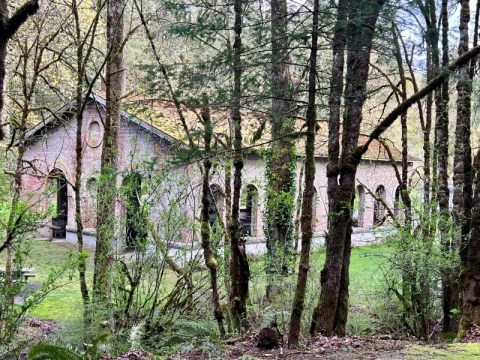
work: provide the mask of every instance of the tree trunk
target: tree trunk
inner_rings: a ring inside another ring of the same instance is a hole
[[[465,113],[464,121],[463,128],[464,132],[463,155],[463,218],[459,251],[461,264],[459,301],[462,311],[459,327],[458,337],[462,338],[474,322],[475,317],[471,300],[474,294],[470,290],[470,296],[465,296],[475,281],[473,276],[475,269],[472,265],[472,257],[469,252],[474,252],[469,242],[476,241],[474,234],[476,233],[472,226],[473,206],[473,182],[472,153],[470,137],[471,137],[471,120],[470,113],[466,113],[466,110],[470,111],[471,102],[470,102],[472,90],[471,82],[473,81],[477,63],[476,59],[473,59],[470,64],[467,85],[465,102],[466,109],[462,109]],[[478,31],[480,12],[480,1],[477,1],[475,14],[473,47],[478,46]],[[480,297],[477,290],[477,308],[478,306]],[[480,162],[476,158],[476,170]],[[478,280],[478,263],[476,268]],[[476,324],[480,323],[478,315]],[[478,214],[476,214],[477,220],[478,227]],[[472,244],[474,249],[476,244]]]
[[[295,193],[295,143],[293,138],[289,136],[294,130],[294,124],[292,91],[289,64],[288,20],[287,0],[271,0],[271,34],[272,52],[271,87],[272,105],[271,112],[272,134],[271,156],[268,160],[266,206],[265,212],[266,223],[265,227],[267,252],[266,266],[267,278],[267,298],[271,298],[279,289],[275,284],[275,278],[282,274],[287,274],[292,250],[293,234],[293,200]]]
[[[457,114],[455,136],[455,143],[453,173],[453,187],[454,185],[452,217],[453,222],[452,241],[452,250],[456,252],[460,250],[461,244],[465,243],[463,236],[463,226],[465,219],[464,194],[465,178],[465,168],[466,152],[471,153],[470,144],[470,134],[466,130],[466,125],[470,126],[471,106],[471,96],[472,88],[469,73],[470,69],[466,67],[460,70],[457,83]],[[469,43],[468,27],[470,16],[469,0],[461,0],[460,21],[459,27],[460,33],[458,51],[459,57],[468,51]],[[451,292],[451,308],[459,308],[460,287],[457,278],[453,277]],[[450,313],[448,320],[444,322],[444,331],[456,331],[458,325],[454,319],[450,319]],[[460,263],[457,268],[456,274],[460,274]]]
[[[17,10],[13,16],[9,18],[8,9],[8,0],[0,0],[0,120],[4,103],[4,96],[3,91],[6,72],[5,63],[7,52],[7,45],[9,40],[16,32],[23,23],[27,20],[29,16],[33,15],[38,11],[39,7],[38,0],[30,0]],[[0,142],[4,137],[4,130],[3,128],[5,124],[0,123]]]
[[[294,231],[294,249],[293,247],[294,255],[294,265],[296,265],[296,260],[298,252],[298,248],[300,237],[301,216],[302,200],[303,192],[304,172],[305,162],[304,160],[300,169],[298,181],[298,192],[296,204],[295,206],[296,210],[295,214]]]
[[[438,187],[437,196],[440,215],[439,229],[442,246],[445,256],[450,252],[449,223],[449,198],[448,175],[448,150],[449,140],[448,136],[449,117],[448,113],[449,105],[448,80],[442,84],[441,90],[437,93],[436,106],[436,122],[435,137],[437,149],[438,179]],[[452,303],[456,302],[452,298],[452,286],[455,281],[451,274],[445,273],[443,277],[442,285],[443,289],[443,313],[444,317],[443,330],[447,332],[450,327],[450,311],[452,308]],[[448,0],[442,0],[441,14],[442,26],[442,66],[448,65]]]
[[[214,316],[218,324],[220,335],[223,339],[225,336],[225,330],[223,321],[224,317],[220,303],[218,284],[218,264],[210,241],[211,233],[209,212],[210,206],[210,171],[212,166],[212,162],[210,158],[210,150],[213,133],[213,129],[210,117],[208,101],[205,95],[204,104],[201,115],[204,123],[204,131],[205,153],[203,174],[202,197],[201,224],[201,234],[202,246],[205,263],[210,273],[210,279],[212,291],[212,299],[214,307]]]
[[[317,74],[316,69],[317,65],[318,35],[319,0],[314,0],[311,47],[309,67],[308,106],[306,116],[307,132],[305,148],[305,189],[303,193],[301,222],[302,234],[302,241],[297,283],[290,320],[290,325],[288,339],[288,344],[289,348],[298,346],[302,317],[304,306],[309,266],[310,268],[310,251],[313,234],[313,209],[315,169],[315,151],[316,103],[316,78]]]
[[[345,110],[343,122],[342,151],[339,161],[335,162],[334,154],[330,154],[330,142],[329,146],[329,162],[327,170],[328,184],[327,190],[330,211],[329,216],[329,229],[326,238],[326,258],[324,267],[321,273],[321,291],[319,301],[314,311],[311,329],[313,335],[321,333],[327,336],[334,334],[341,336],[345,335],[348,306],[349,263],[350,259],[352,225],[351,210],[355,187],[356,171],[359,160],[353,156],[358,143],[362,118],[362,110],[366,97],[366,84],[368,77],[371,49],[377,20],[384,1],[364,0],[348,3],[349,23],[346,30],[347,50],[347,62],[346,85],[344,98]],[[334,134],[329,133],[329,142],[333,141]],[[337,150],[332,145],[332,150]]]
[[[474,325],[480,325],[480,236],[477,235],[480,233],[480,150],[475,157],[474,169],[476,169],[475,184],[471,222],[471,230],[466,251],[466,257],[462,277],[462,314],[459,327],[459,338],[462,338],[469,329]]]
[[[242,65],[241,57],[242,45],[241,33],[242,31],[242,0],[235,0],[234,4],[235,16],[235,22],[234,26],[235,34],[233,61],[234,81],[234,87],[232,95],[232,104],[231,117],[234,128],[234,157],[233,161],[234,169],[234,188],[232,206],[232,211],[229,226],[229,231],[231,246],[230,279],[231,277],[230,307],[234,324],[240,331],[245,326],[246,314],[246,302],[248,297],[249,273],[249,267],[245,247],[245,241],[241,234],[241,226],[239,218],[240,202],[240,195],[242,184],[242,171],[244,164],[242,150],[242,140],[240,104],[241,96],[242,92],[241,87]]]
[[[83,149],[82,142],[83,110],[81,106],[83,99],[82,83],[83,76],[77,68],[77,90],[76,99],[77,103],[76,114],[76,121],[77,125],[76,134],[76,170],[74,191],[75,197],[75,217],[77,238],[77,242],[79,257],[78,269],[80,284],[80,290],[82,297],[83,303],[86,308],[90,301],[86,279],[86,260],[84,256],[83,225],[81,207],[82,174],[82,159]]]
[[[82,37],[81,24],[77,1],[72,0],[72,11],[75,22],[75,44],[77,45],[76,84],[76,112],[75,114],[77,126],[76,133],[76,156],[74,194],[75,196],[75,215],[78,251],[79,255],[78,269],[80,285],[80,290],[84,306],[84,320],[87,325],[91,318],[88,312],[87,306],[90,302],[90,298],[86,278],[86,259],[83,253],[84,249],[83,231],[84,229],[82,217],[81,199],[83,166],[83,146],[82,142],[83,114],[84,110],[93,82],[90,85],[87,95],[84,98],[83,88],[86,71],[86,67],[93,48],[93,41],[85,47],[89,42]],[[103,7],[99,7],[92,23],[92,38],[95,36],[101,11]],[[95,79],[99,76],[101,69],[94,78]]]
[[[118,143],[118,135],[121,122],[121,97],[123,93],[124,81],[123,56],[123,14],[125,6],[124,0],[110,0],[107,4],[107,51],[106,74],[106,116],[104,130],[101,163],[101,175],[100,179],[97,216],[97,236],[95,256],[95,266],[93,284],[93,292],[97,301],[106,302],[109,293],[110,271],[115,234],[115,216],[112,212],[116,207],[116,194]]]

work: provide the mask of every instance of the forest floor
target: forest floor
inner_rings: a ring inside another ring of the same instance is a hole
[[[286,346],[271,350],[257,349],[254,334],[230,345],[216,341],[218,352],[203,353],[198,347],[192,346],[184,354],[180,350],[172,352],[160,359],[240,359],[244,360],[263,359],[384,359],[392,360],[403,359],[480,359],[480,344],[444,343],[429,345],[409,340],[392,340],[389,335],[377,336],[380,330],[376,327],[376,318],[388,316],[388,311],[372,315],[372,311],[384,300],[382,280],[386,265],[385,260],[390,251],[387,247],[378,245],[357,248],[352,251],[351,276],[351,311],[349,319],[349,332],[358,335],[339,339],[318,338],[303,344],[300,350],[288,350]],[[76,273],[74,271],[72,278],[64,282],[63,286],[51,292],[40,305],[31,312],[32,319],[27,322],[27,328],[47,327],[46,332],[62,338],[62,343],[75,343],[79,336],[78,329],[82,322],[82,305]],[[31,282],[40,283],[46,280],[53,268],[64,266],[69,260],[69,254],[76,251],[72,245],[43,241],[31,241],[30,252],[26,266],[34,269],[36,276]],[[263,277],[263,263],[261,258],[252,258],[251,267],[252,278],[251,287],[251,312],[255,317],[257,327],[267,326],[271,319],[270,310],[261,300],[265,285]],[[307,309],[313,305],[317,297],[319,273],[325,254],[321,251],[316,251],[312,257],[311,283]],[[89,280],[93,266],[93,255],[88,257]],[[296,277],[292,276],[286,280],[286,287],[292,287]],[[285,334],[286,321],[282,322],[279,329]],[[282,310],[288,311],[288,299]],[[282,316],[282,311],[277,311],[274,316]],[[1,255],[0,262],[4,262]]]
[[[467,360],[480,359],[480,344],[441,344],[435,345],[413,344],[406,342],[387,340],[381,340],[370,338],[358,338],[355,346],[343,346],[333,349],[325,349],[324,347],[313,344],[304,349],[300,350],[277,349],[273,351],[266,351],[257,349],[253,349],[249,346],[236,346],[226,352],[224,359],[247,359],[251,360],[256,359],[303,359],[307,360],[320,359],[335,360],[333,359],[370,360],[398,360],[402,359],[409,360],[427,360],[434,359],[457,360],[463,359]],[[202,360],[201,354],[191,357],[180,357],[181,359],[196,360]]]

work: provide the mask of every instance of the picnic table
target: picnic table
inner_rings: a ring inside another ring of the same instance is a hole
[[[13,281],[15,281],[22,278],[24,279],[24,282],[28,282],[29,279],[34,277],[37,275],[33,273],[33,269],[29,268],[23,268],[21,269],[17,269],[12,271],[12,277]],[[2,268],[0,268],[0,278],[4,278],[5,276],[6,270]]]

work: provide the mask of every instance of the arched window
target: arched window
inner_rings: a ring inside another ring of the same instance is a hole
[[[355,196],[353,208],[353,226],[358,227],[363,227],[365,207],[365,190],[363,186],[362,185],[358,185],[355,190]]]
[[[143,209],[142,209],[140,200],[142,195],[141,193],[142,185],[142,178],[140,174],[135,172],[133,172],[126,175],[123,181],[123,188],[124,202],[126,217],[126,245],[127,249],[132,249],[136,248],[140,241],[145,240],[147,236],[146,226],[145,222]]]
[[[67,182],[65,174],[59,169],[54,169],[48,176],[49,181],[53,187],[53,191],[54,198],[52,202],[53,209],[52,220],[53,238],[64,238],[66,235],[66,227],[68,220],[68,203]]]
[[[224,195],[222,189],[216,184],[211,184],[210,187],[209,202],[210,206],[209,207],[209,212],[210,224],[213,229],[216,222],[218,218],[223,219],[224,207],[225,207],[224,202]]]
[[[258,192],[257,188],[253,185],[249,184],[246,187],[242,195],[241,203],[240,216],[240,221],[242,225],[243,233],[244,235],[253,236],[257,236],[258,232]]]
[[[385,209],[384,205],[381,200],[385,201],[386,199],[386,193],[385,188],[383,185],[379,185],[376,190],[375,194],[376,194],[377,199],[375,199],[374,208],[374,225],[379,225],[384,221],[385,213]]]

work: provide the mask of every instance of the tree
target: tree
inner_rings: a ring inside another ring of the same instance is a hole
[[[436,108],[435,137],[438,171],[438,185],[437,196],[440,214],[439,230],[444,253],[448,254],[450,250],[450,245],[449,230],[450,224],[449,197],[450,193],[448,185],[448,174],[449,120],[448,112],[449,106],[449,85],[448,78],[436,93]],[[450,330],[450,313],[452,302],[456,303],[452,298],[452,288],[454,280],[450,274],[445,273],[442,280],[443,294],[444,330]],[[442,66],[445,67],[448,63],[448,0],[442,0],[441,9],[442,33]]]
[[[293,90],[290,76],[288,22],[287,0],[271,0],[271,95],[272,99],[271,106],[271,136],[272,142],[268,162],[267,178],[266,223],[265,227],[267,252],[266,266],[267,278],[267,298],[275,294],[277,290],[274,282],[275,276],[288,273],[289,254],[291,253],[293,228],[292,220],[295,191],[294,185],[296,160],[295,155],[295,139],[291,136],[294,131],[294,121]]]
[[[302,235],[302,240],[301,251],[297,282],[290,320],[290,325],[288,339],[288,345],[290,348],[298,346],[302,315],[304,306],[309,266],[310,268],[310,251],[313,234],[313,209],[315,169],[315,144],[316,122],[316,90],[318,39],[319,7],[319,0],[314,0],[311,45],[309,64],[308,103],[306,116],[307,128],[307,134],[305,146],[305,188],[303,193],[301,221]]]
[[[212,163],[210,156],[212,138],[213,134],[213,130],[210,113],[207,95],[204,95],[204,103],[201,114],[204,126],[205,155],[203,163],[202,199],[201,220],[201,239],[205,263],[209,270],[210,274],[210,280],[212,292],[212,297],[214,308],[214,315],[219,327],[220,336],[224,338],[226,333],[223,322],[224,318],[222,309],[220,305],[220,299],[218,287],[218,277],[217,273],[218,263],[215,257],[211,242],[211,233],[209,209],[210,209],[210,174]]]
[[[11,51],[15,54],[14,61],[12,82],[19,84],[19,92],[10,98],[14,104],[14,110],[9,117],[9,124],[12,130],[10,142],[7,148],[5,159],[11,154],[13,158],[11,171],[2,170],[2,175],[7,172],[11,177],[8,199],[1,197],[0,210],[5,217],[0,228],[0,233],[5,236],[0,247],[0,252],[6,250],[4,282],[1,287],[0,318],[0,342],[10,341],[30,306],[34,306],[44,294],[39,293],[19,308],[14,302],[15,296],[20,296],[22,289],[22,279],[14,279],[15,271],[22,268],[27,252],[25,248],[25,241],[36,228],[36,223],[45,219],[45,212],[40,212],[34,207],[36,199],[31,199],[23,193],[24,175],[41,172],[34,163],[25,160],[25,155],[28,146],[27,133],[29,120],[44,109],[36,105],[35,99],[42,86],[48,86],[48,73],[59,63],[66,46],[59,46],[56,41],[59,37],[62,22],[48,22],[49,15],[55,11],[55,6],[47,6],[41,17],[36,17],[19,31],[11,35]],[[43,289],[52,286],[52,279],[46,279]],[[53,175],[49,180],[56,180]]]
[[[87,284],[86,275],[86,260],[84,256],[84,246],[83,233],[84,227],[82,217],[81,197],[82,187],[83,165],[84,140],[83,133],[84,118],[83,116],[85,108],[90,99],[93,86],[100,75],[103,69],[105,62],[95,72],[93,77],[89,80],[87,71],[94,49],[98,26],[105,3],[102,1],[97,1],[95,15],[85,31],[84,31],[81,16],[81,5],[76,0],[72,0],[71,7],[74,20],[73,40],[76,52],[76,62],[72,66],[75,70],[76,79],[75,88],[75,99],[76,103],[75,114],[76,121],[75,178],[74,188],[75,200],[75,216],[78,250],[80,258],[78,265],[78,269],[82,299],[85,307],[90,303],[90,297]],[[89,319],[87,311],[85,308],[85,320]]]
[[[98,203],[97,220],[97,238],[95,254],[95,266],[93,284],[93,291],[95,299],[101,303],[106,301],[109,287],[109,275],[112,252],[113,240],[115,236],[115,217],[112,213],[116,207],[116,195],[118,140],[118,134],[121,123],[121,101],[124,90],[123,43],[123,17],[125,6],[125,0],[107,0],[107,55],[106,64],[106,114],[102,147],[101,172]]]
[[[464,162],[471,162],[470,130],[465,127],[470,128],[471,104],[471,97],[472,87],[469,73],[470,69],[466,67],[460,70],[457,83],[457,114],[455,136],[454,163],[453,170],[453,201],[452,218],[453,222],[452,241],[451,240],[453,253],[457,253],[461,246],[465,244],[465,238],[463,225],[466,220],[464,195],[465,177],[465,168],[470,167]],[[470,12],[469,1],[461,1],[460,20],[459,28],[460,34],[458,49],[459,57],[469,50],[469,38],[468,29],[470,17]],[[453,275],[452,278],[452,292],[450,295],[450,308],[459,308],[459,295],[460,285]],[[449,314],[444,324],[444,331],[455,330]]]
[[[31,0],[27,2],[21,7],[10,17],[8,17],[8,0],[0,0],[0,116],[2,112],[4,101],[3,91],[6,71],[5,66],[5,60],[7,53],[7,46],[8,42],[17,31],[23,23],[27,20],[29,16],[33,15],[38,11],[39,7],[38,0]],[[3,126],[5,125],[0,123],[0,142],[4,137],[4,133]]]
[[[457,337],[462,338],[472,325],[480,323],[480,319],[478,307],[478,292],[471,291],[479,284],[475,279],[475,272],[478,277],[478,270],[480,262],[478,258],[479,241],[475,234],[478,229],[478,202],[479,198],[478,191],[479,179],[478,168],[480,155],[476,154],[474,164],[472,164],[471,133],[471,105],[472,83],[477,65],[477,60],[473,58],[467,71],[460,72],[457,87],[457,120],[455,136],[455,148],[453,173],[454,190],[453,203],[454,232],[453,245],[458,247],[460,258],[459,301],[462,312]],[[458,51],[460,56],[468,51],[468,41],[469,1],[461,1],[460,26],[460,35]],[[479,35],[478,31],[480,12],[480,1],[477,1],[475,13],[473,47],[477,47]],[[475,185],[475,192],[473,192],[473,185]],[[473,171],[476,169],[472,165],[476,166],[477,172]],[[472,183],[475,177],[475,184]]]
[[[231,120],[233,127],[234,136],[233,140],[234,152],[233,158],[234,172],[233,194],[231,208],[231,214],[228,225],[229,231],[231,255],[230,262],[230,275],[231,285],[229,301],[234,322],[239,329],[245,327],[246,311],[246,302],[248,298],[249,288],[249,267],[245,249],[245,240],[242,236],[239,216],[240,208],[240,194],[242,186],[242,170],[244,165],[243,161],[242,146],[242,130],[241,125],[242,117],[240,111],[242,91],[241,77],[242,75],[242,62],[241,58],[242,46],[242,0],[235,0],[234,4],[235,20],[234,26],[235,38],[233,48],[233,60],[234,84],[232,96]]]
[[[344,96],[345,111],[343,118],[343,125],[341,153],[339,146],[339,125],[330,125],[329,134],[329,161],[327,169],[328,185],[327,189],[329,208],[329,229],[326,238],[326,257],[325,264],[321,273],[321,294],[312,319],[311,334],[321,333],[327,336],[335,334],[341,336],[345,335],[348,310],[348,292],[352,226],[351,205],[353,201],[357,166],[352,162],[360,133],[360,127],[362,119],[362,110],[366,97],[366,85],[368,76],[372,43],[379,14],[384,4],[383,0],[361,0],[347,3],[348,24],[346,30],[347,67],[346,74],[346,84]]]

